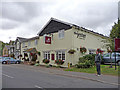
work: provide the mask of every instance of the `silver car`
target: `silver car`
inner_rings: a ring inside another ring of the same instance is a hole
[[[111,55],[111,60],[110,57],[110,53],[104,54],[103,57],[103,62],[106,63],[112,63],[110,62],[115,63],[115,55],[114,51]],[[120,53],[116,53],[116,62],[119,66],[120,64]]]

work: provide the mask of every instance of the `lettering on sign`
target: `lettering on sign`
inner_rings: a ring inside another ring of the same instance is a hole
[[[85,39],[86,37],[86,35],[82,33],[75,32],[73,33],[77,35],[77,38],[81,39]]]

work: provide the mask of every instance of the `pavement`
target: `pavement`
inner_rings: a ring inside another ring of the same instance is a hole
[[[41,83],[42,87],[52,87],[52,88],[56,86],[53,84],[59,83],[56,80],[60,81],[58,79],[58,78],[55,79],[55,78],[56,77],[61,76],[59,77],[62,81],[60,82],[65,81],[62,83],[66,84],[61,87],[75,87],[82,88],[80,87],[85,88],[85,87],[89,88],[87,87],[93,88],[91,87],[96,88],[98,87],[99,89],[100,87],[103,88],[118,88],[118,85],[120,85],[120,83],[118,83],[118,78],[117,76],[103,75],[99,76],[99,77],[94,74],[83,73],[79,72],[63,71],[63,69],[60,69],[56,68],[58,69],[53,68],[49,67],[51,68],[47,68],[42,66],[33,66],[21,64],[20,65],[16,64],[13,65],[4,65],[4,67],[14,68],[14,67],[20,72],[22,72],[18,70],[26,70],[26,71],[22,71],[23,73],[28,72],[27,74],[31,74],[27,71],[31,71],[33,72],[33,71],[40,74],[36,74],[38,75],[43,75],[40,77],[44,77],[44,76],[53,78],[52,80],[54,79],[55,81],[52,83],[53,85],[44,86],[43,83],[42,83]],[[8,76],[8,74],[13,75],[12,74],[11,72],[11,74],[6,72],[9,72],[7,68],[6,70],[3,71],[7,71],[3,73],[3,75],[3,76],[11,78],[13,78],[12,76]],[[50,82],[45,80],[45,81],[43,79],[41,79],[42,81],[40,82],[43,82],[44,81],[44,84],[49,82],[49,84],[51,84]],[[77,83],[72,83],[72,81],[76,82],[77,80]],[[38,86],[36,85],[35,87],[39,87],[39,84]],[[39,76],[36,76],[36,80],[37,78]],[[4,87],[7,87],[5,86],[4,85],[3,83],[3,86]],[[18,74],[17,72],[14,74]],[[2,80],[6,80],[5,78]],[[69,85],[67,84],[65,83],[69,83]],[[79,82],[80,84],[80,85],[78,84]],[[56,87],[58,87],[57,84]],[[32,72],[31,75],[33,74]],[[75,84],[73,85],[70,84]],[[5,75],[4,73],[5,73],[6,73]],[[54,78],[53,76],[54,76],[55,76]],[[47,79],[49,79],[48,77]]]

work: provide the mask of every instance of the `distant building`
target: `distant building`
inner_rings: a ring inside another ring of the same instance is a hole
[[[9,57],[10,50],[10,46],[9,45],[5,45],[5,47],[3,49],[3,56],[5,57]]]
[[[14,57],[15,55],[14,54],[15,44],[14,46],[14,41],[10,40],[9,45],[10,49],[9,47],[9,55],[10,57]]]
[[[34,37],[30,38],[29,38],[22,42],[21,45],[21,53],[23,57],[24,58],[25,58],[25,54],[29,55],[27,56],[29,57],[27,57],[30,62],[32,59],[33,59],[30,54],[30,53],[37,52],[38,48],[38,44],[39,36]],[[39,57],[39,56],[38,55],[38,57]]]
[[[28,40],[26,38],[18,37],[17,37],[14,43],[14,52],[15,58],[19,58],[19,55],[21,55],[21,44],[22,42]]]

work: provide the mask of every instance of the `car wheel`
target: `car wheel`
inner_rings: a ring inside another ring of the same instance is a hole
[[[120,66],[120,61],[117,62],[118,66]]]
[[[5,61],[3,61],[2,64],[7,64],[7,62]]]
[[[19,60],[18,62],[17,60],[16,64],[20,64]]]

